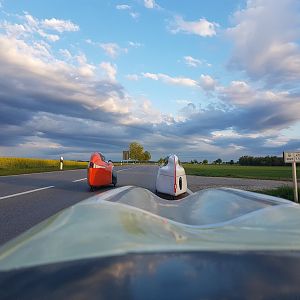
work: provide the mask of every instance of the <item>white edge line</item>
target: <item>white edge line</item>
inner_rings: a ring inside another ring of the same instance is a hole
[[[35,192],[47,189],[53,188],[55,186],[46,186],[48,187],[44,187],[32,190],[27,191],[14,194],[6,196],[0,197],[0,201],[1,200],[13,197],[22,195]]]
[[[195,193],[193,192],[189,189],[187,187],[187,192],[190,196],[191,195]]]
[[[85,180],[88,178],[81,178],[83,179],[79,179],[72,181],[73,183]]]

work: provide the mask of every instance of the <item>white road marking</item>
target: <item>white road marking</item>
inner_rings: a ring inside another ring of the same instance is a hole
[[[131,168],[125,168],[127,169],[123,169],[116,171],[117,173],[128,170],[133,169]]]
[[[65,172],[69,172],[83,170],[87,170],[85,169],[74,169],[70,170],[65,170],[59,171],[61,170],[53,171],[42,172],[28,173],[20,174],[10,175],[6,175],[0,176],[0,178],[6,177],[10,177],[25,176],[40,174],[48,173]]]
[[[195,193],[193,192],[189,189],[187,187],[187,193],[190,195]]]
[[[79,179],[72,181],[73,183],[85,180],[88,178],[81,178],[83,179]]]
[[[40,188],[32,190],[27,191],[14,194],[6,196],[0,197],[0,201],[1,200],[13,197],[22,195],[35,192],[47,189],[53,188],[55,186],[48,186],[46,187]]]

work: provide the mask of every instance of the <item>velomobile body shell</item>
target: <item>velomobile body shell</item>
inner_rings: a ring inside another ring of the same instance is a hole
[[[91,156],[90,161],[88,166],[87,177],[88,183],[91,188],[94,187],[104,186],[108,185],[113,184],[113,166],[112,162],[106,162],[104,157],[102,154],[98,153],[93,153]]]

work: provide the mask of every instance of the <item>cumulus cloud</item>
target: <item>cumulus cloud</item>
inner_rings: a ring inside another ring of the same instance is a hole
[[[64,20],[53,18],[49,19],[46,19],[41,22],[41,24],[44,28],[49,29],[56,31],[60,33],[67,31],[79,31],[79,26],[75,24],[69,20]]]
[[[15,37],[22,38],[30,36],[37,34],[41,37],[49,41],[54,42],[58,41],[60,38],[60,36],[56,34],[50,33],[44,30],[49,30],[56,31],[60,34],[66,31],[79,31],[79,26],[73,23],[69,20],[64,20],[52,18],[53,19],[46,19],[42,20],[35,18],[28,13],[24,13],[24,15],[18,17],[24,22],[21,24],[11,23],[5,20],[0,23],[0,28],[4,29],[7,34]]]
[[[141,15],[137,12],[130,12],[130,16],[134,19],[136,19]]]
[[[116,5],[116,9],[121,10],[130,10],[131,8],[131,6],[124,4],[118,4],[120,5]]]
[[[133,19],[137,19],[139,17],[139,13],[138,13],[134,11],[133,11],[131,6],[126,4],[118,4],[120,5],[116,5],[116,9],[118,10],[127,11],[129,14]]]
[[[156,81],[161,80],[166,83],[170,84],[186,86],[190,87],[194,87],[197,86],[197,81],[194,80],[190,78],[182,77],[172,77],[168,75],[160,73],[156,74],[147,72],[148,73],[142,73],[142,76],[145,78],[151,79]]]
[[[115,58],[123,52],[123,53],[127,53],[128,51],[129,50],[125,48],[121,48],[117,43],[101,43],[100,46],[104,51],[106,54],[112,58]]]
[[[72,58],[72,56],[69,50],[65,49],[60,49],[59,51],[62,56],[67,60],[73,59]]]
[[[216,35],[216,29],[219,25],[216,23],[207,21],[205,18],[202,18],[197,21],[186,21],[180,16],[176,16],[170,25],[170,29],[171,33],[175,34],[177,33],[194,34],[203,37],[211,37],[215,35]]]
[[[184,58],[183,58],[185,63],[189,66],[192,67],[197,67],[201,65],[202,65],[202,61],[198,59],[194,58],[191,56],[184,56]]]
[[[143,46],[141,43],[137,42],[129,41],[128,43],[130,47],[134,48],[138,48]]]
[[[76,56],[76,60],[77,60],[79,66],[78,69],[78,74],[84,77],[91,77],[95,75],[95,73],[96,67],[93,65],[88,63],[86,56],[83,54],[79,54],[81,55]]]
[[[158,4],[154,1],[156,0],[144,0],[144,6],[148,9],[150,9],[159,8]]]
[[[179,99],[175,101],[177,102],[176,103],[180,105],[188,105],[189,103],[193,103],[189,100],[183,99]]]
[[[116,79],[117,70],[117,66],[116,65],[109,62],[102,62],[100,65],[100,66],[104,72],[106,77],[111,81],[115,81]]]
[[[300,31],[300,4],[298,0],[275,1],[269,0],[252,0],[247,2],[246,8],[238,11],[234,14],[233,19],[235,23],[234,27],[227,29],[227,34],[234,44],[234,48],[230,62],[230,66],[244,71],[254,80],[263,80],[269,85],[292,85],[300,81],[300,49],[299,45]]]
[[[214,79],[209,75],[207,75],[201,74],[199,85],[206,91],[213,91],[216,87],[216,83],[215,79]]]
[[[135,81],[139,80],[139,76],[136,74],[127,74],[126,77],[128,80]]]
[[[161,81],[168,84],[179,85],[189,87],[201,87],[203,90],[208,91],[214,91],[217,86],[216,80],[211,77],[210,75],[204,75],[203,73],[198,81],[191,78],[185,77],[173,77],[166,74],[160,73],[151,73],[147,72],[145,73],[141,73],[142,77],[150,79],[157,81]]]

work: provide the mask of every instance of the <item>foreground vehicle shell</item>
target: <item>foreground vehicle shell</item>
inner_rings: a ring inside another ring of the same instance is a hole
[[[144,189],[127,186],[92,197],[60,212],[0,248],[0,299],[196,299],[297,299],[300,293],[299,277],[300,271],[300,205],[281,199],[253,193],[230,189],[214,189],[204,190],[172,203],[159,197]]]
[[[184,168],[180,166],[178,158],[176,155],[170,155],[166,160],[166,165],[159,168],[156,181],[156,188],[157,192],[158,192],[170,195],[177,196],[181,194],[186,193],[187,189],[187,181],[185,172]]]
[[[92,154],[88,165],[87,175],[88,183],[92,191],[95,187],[97,187],[104,186],[112,184],[115,186],[117,183],[117,178],[116,174],[113,169],[114,167],[112,162],[111,161],[107,162],[106,163],[105,158],[101,153],[97,153],[97,152]]]

